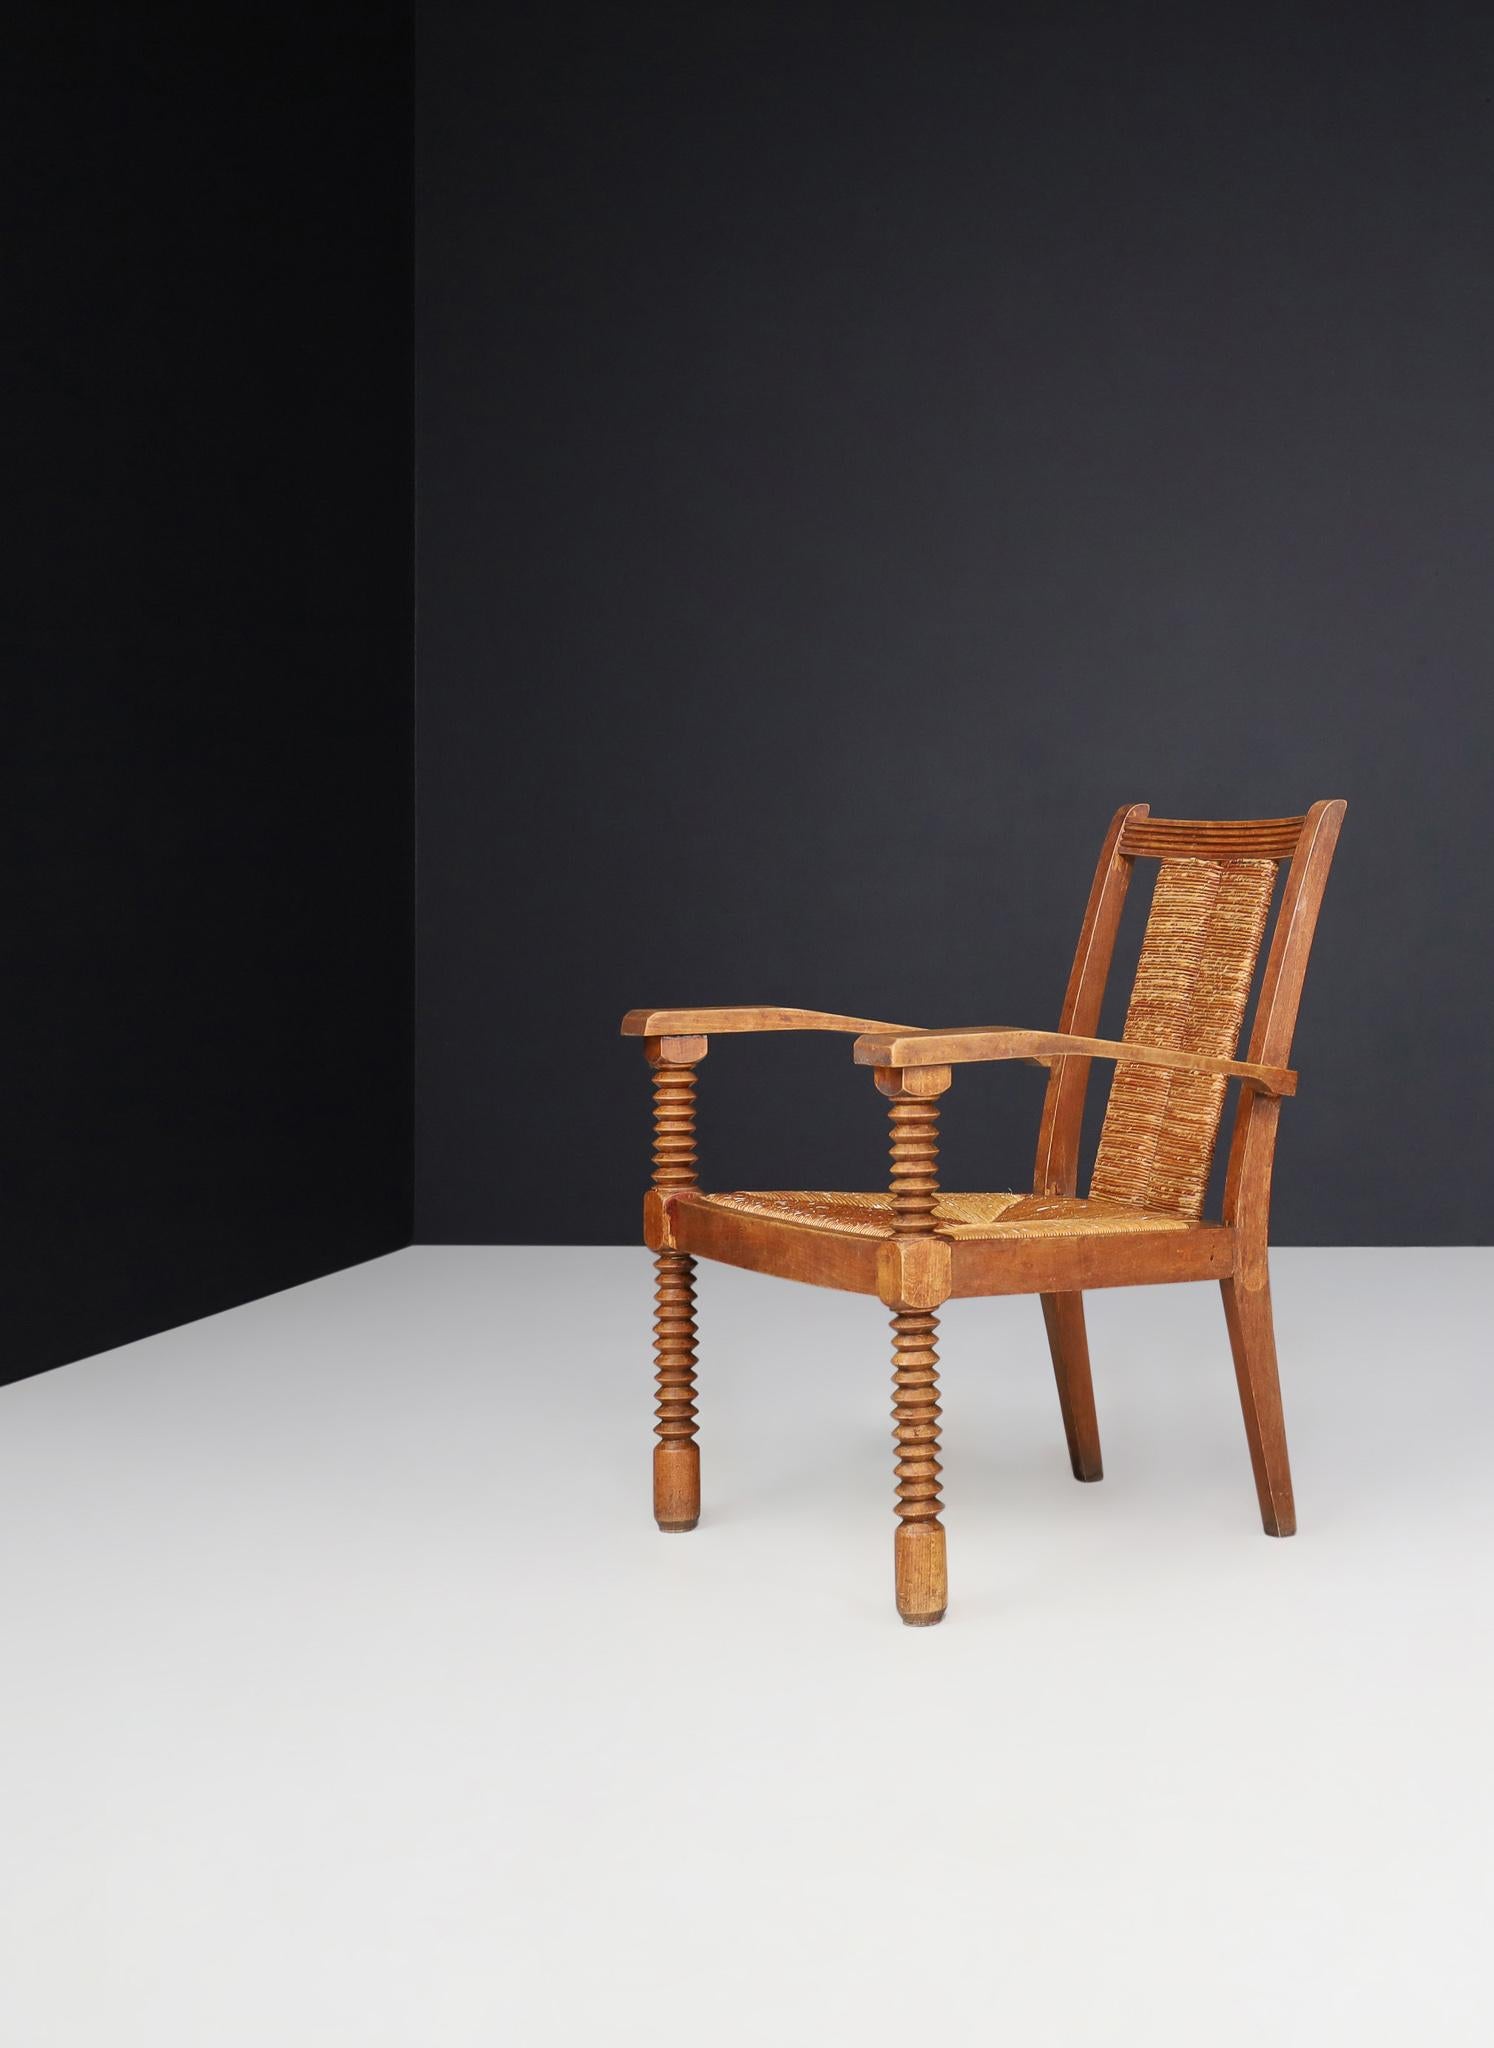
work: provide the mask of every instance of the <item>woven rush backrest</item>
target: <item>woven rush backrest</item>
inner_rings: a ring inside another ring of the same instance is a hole
[[[1141,1044],[1234,1058],[1266,925],[1280,856],[1261,826],[1254,839],[1240,841],[1252,851],[1218,858],[1173,853],[1168,820],[1133,828],[1134,852],[1156,856],[1160,863],[1122,1036]],[[1120,1062],[1116,1067],[1090,1185],[1090,1193],[1194,1218],[1201,1214],[1227,1088],[1225,1077],[1177,1072]],[[1302,820],[1277,821],[1284,854]]]

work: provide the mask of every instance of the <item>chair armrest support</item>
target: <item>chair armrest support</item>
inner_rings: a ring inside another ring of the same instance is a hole
[[[665,1010],[635,1009],[628,1012],[621,1023],[622,1036],[646,1038],[795,1031],[818,1031],[856,1034],[901,1032],[905,1027],[867,1019],[806,1009],[771,1006],[748,1006]]]
[[[875,1031],[858,1036],[852,1052],[856,1063],[877,1068],[905,1069],[1002,1060],[1020,1060],[1045,1066],[1065,1057],[1092,1058],[1237,1078],[1247,1088],[1269,1097],[1290,1096],[1296,1092],[1297,1074],[1290,1069],[1160,1047],[1053,1032],[995,1028],[963,1030]]]

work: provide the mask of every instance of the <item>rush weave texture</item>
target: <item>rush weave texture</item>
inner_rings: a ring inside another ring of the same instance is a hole
[[[1123,1036],[1140,1044],[1234,1058],[1271,899],[1277,865],[1273,859],[1163,859],[1159,867]],[[1091,1181],[1091,1195],[1191,1219],[1201,1215],[1227,1084],[1223,1076],[1176,1072],[1122,1062],[1116,1068]]]
[[[1067,1234],[1108,1234],[1154,1230],[1173,1231],[1189,1229],[1188,1220],[1175,1214],[1150,1213],[1126,1202],[1063,1196],[1004,1193],[937,1193],[933,1199],[933,1228],[948,1239],[1020,1239]],[[894,1198],[888,1193],[817,1191],[744,1191],[696,1197],[711,1206],[767,1217],[840,1234],[879,1238],[894,1234]]]

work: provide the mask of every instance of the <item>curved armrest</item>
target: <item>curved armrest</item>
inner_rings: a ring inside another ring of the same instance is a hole
[[[767,1006],[662,1010],[634,1009],[627,1013],[621,1024],[622,1036],[652,1037],[807,1030],[858,1034],[902,1032],[906,1027],[866,1019],[813,1010]]]
[[[1264,1096],[1294,1095],[1298,1076],[1289,1069],[1166,1048],[1052,1032],[994,1028],[965,1030],[875,1031],[858,1038],[852,1052],[855,1061],[866,1066],[900,1069],[1002,1060],[1023,1060],[1045,1065],[1062,1057],[1101,1058],[1121,1062],[1236,1078]]]

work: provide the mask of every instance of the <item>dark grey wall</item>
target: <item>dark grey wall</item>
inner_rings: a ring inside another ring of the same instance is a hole
[[[50,7],[6,24],[7,337],[19,350],[5,381],[5,816],[6,1097],[0,1378],[16,1378],[390,1249],[410,1238],[412,477],[410,261],[411,25],[399,7],[264,5],[250,9]]]
[[[1494,508],[1494,42],[1488,17],[1459,8],[1255,12],[796,6],[492,9],[431,0],[422,13],[417,147],[421,901],[416,1230],[423,1239],[631,1239],[648,1143],[643,1060],[613,1035],[629,1004],[776,999],[925,1022],[1054,1022],[1099,835],[1117,803],[1145,798],[1163,815],[1273,815],[1334,794],[1351,802],[1297,1039],[1304,1092],[1285,1115],[1277,1228],[1284,1242],[1483,1241],[1491,1211],[1488,931]],[[878,1184],[884,1171],[882,1104],[837,1041],[717,1042],[702,1075],[704,1170],[718,1185]],[[1024,1069],[960,1076],[944,1120],[949,1184],[1020,1185],[1029,1170],[1041,1078]]]

